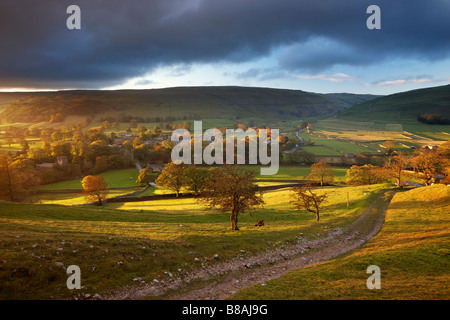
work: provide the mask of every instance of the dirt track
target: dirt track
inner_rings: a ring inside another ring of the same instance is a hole
[[[243,288],[277,278],[295,269],[325,261],[346,253],[359,247],[368,241],[380,231],[383,224],[386,209],[395,192],[389,191],[381,195],[374,201],[370,205],[358,219],[350,225],[343,229],[339,228],[328,231],[326,237],[305,239],[300,239],[254,255],[244,254],[237,258],[230,261],[218,262],[211,266],[184,274],[180,278],[170,281],[153,283],[140,286],[126,287],[111,293],[102,295],[102,299],[143,299],[151,297],[156,298],[166,294],[171,289],[176,290],[176,294],[169,295],[168,299],[179,300],[206,300],[215,299],[224,300]],[[199,280],[204,285],[198,285]],[[194,280],[197,284],[192,286]]]

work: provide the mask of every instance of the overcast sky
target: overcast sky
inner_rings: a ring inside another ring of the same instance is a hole
[[[17,0],[0,2],[0,89],[92,89],[155,88],[179,86],[197,86],[234,85],[297,89],[316,92],[344,92],[386,94],[424,87],[450,84],[450,0],[339,0],[161,0],[155,1],[107,0]],[[69,30],[66,26],[67,6],[77,4],[81,10],[81,30]],[[381,30],[369,30],[366,25],[368,5],[379,5],[381,12]]]

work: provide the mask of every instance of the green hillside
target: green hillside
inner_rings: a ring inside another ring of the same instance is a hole
[[[106,116],[114,118],[129,116],[148,118],[162,118],[162,120],[172,116],[172,120],[201,119],[215,118],[231,120],[248,119],[262,119],[266,121],[272,119],[295,119],[299,120],[305,117],[318,116],[335,112],[346,108],[354,104],[376,97],[369,95],[337,94],[326,95],[294,90],[242,87],[178,87],[174,88],[143,90],[89,91],[70,91],[27,93],[0,93],[0,117],[4,123],[28,122],[33,123],[50,121],[58,113],[65,119],[70,116],[86,116],[99,119]]]
[[[431,141],[447,141],[450,136],[450,125],[446,124],[450,118],[450,85],[420,89],[379,97],[356,104],[344,110],[339,111],[334,115],[314,124],[314,128],[321,131],[327,138],[357,141],[363,143],[377,141],[394,140],[402,144],[418,146],[431,143]],[[434,119],[436,117],[441,120],[430,122],[417,120],[419,115]],[[379,133],[378,137],[373,136],[375,132]]]
[[[402,123],[407,122],[416,121],[417,115],[423,113],[432,113],[444,115],[448,118],[450,117],[450,85],[414,90],[390,95],[363,102],[340,112],[339,118],[351,120],[358,120],[365,119],[365,121],[398,122]]]

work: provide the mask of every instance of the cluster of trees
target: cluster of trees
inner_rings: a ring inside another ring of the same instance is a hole
[[[190,130],[191,126],[190,122],[185,121],[183,122],[179,122],[181,123],[174,124],[171,122],[166,123],[166,129],[170,130],[174,130],[182,128],[183,129]]]
[[[14,161],[10,155],[0,155],[0,200],[15,201],[22,201],[26,199],[35,187],[40,184],[40,180],[33,165],[28,161],[21,159],[15,160]]]
[[[440,114],[422,113],[424,114],[420,114],[417,116],[417,120],[423,123],[432,124],[440,124],[445,125],[450,124],[450,120],[445,116]]]
[[[165,122],[167,123],[179,120],[185,120],[183,121],[189,120],[198,119],[202,118],[197,114],[189,114],[177,116],[149,116],[145,117],[133,115],[122,114],[118,116],[109,116],[100,118],[100,121],[107,121],[113,123],[128,123],[132,122],[143,123],[161,123]]]
[[[76,126],[68,126],[57,128],[32,128],[6,127],[2,144],[10,146],[14,143],[20,143],[23,148],[14,155],[10,154],[15,160],[29,160],[32,167],[44,163],[55,163],[51,169],[37,171],[42,184],[50,183],[89,174],[96,174],[111,169],[127,168],[134,165],[133,159],[149,162],[166,162],[170,160],[170,152],[173,146],[172,141],[164,141],[161,145],[156,143],[148,144],[143,141],[164,135],[162,131],[157,125],[151,130],[139,125],[132,135],[133,139],[125,141],[122,147],[113,146],[114,140],[120,136],[114,132],[106,134],[103,128],[109,128],[113,125],[109,123],[103,123],[103,127],[86,130]],[[30,145],[26,139],[39,138],[41,141],[40,145]],[[62,166],[56,164],[58,157],[66,157],[68,161]]]
[[[450,143],[446,142],[439,149],[435,150],[423,149],[425,150],[417,150],[412,154],[406,154],[401,152],[397,152],[387,159],[383,166],[376,166],[368,164],[360,166],[354,165],[348,170],[346,183],[352,185],[359,185],[380,183],[392,180],[402,189],[402,182],[404,178],[410,176],[423,181],[425,185],[429,185],[438,181],[435,176],[441,175],[444,176],[443,183],[449,182],[450,164],[449,157]]]
[[[209,169],[202,168],[195,165],[175,164],[171,162],[164,169],[155,180],[153,173],[150,168],[145,168],[141,170],[137,182],[146,185],[151,182],[175,192],[178,198],[181,190],[187,190],[198,196],[198,200],[210,208],[216,208],[224,212],[230,212],[231,230],[238,230],[238,219],[239,213],[246,212],[256,206],[264,205],[263,199],[255,180],[255,172],[247,170],[239,166],[233,165],[226,165]],[[97,192],[92,194],[95,199],[101,203]]]
[[[182,189],[184,189],[197,195],[205,191],[206,186],[205,183],[211,176],[212,170],[207,170],[192,164],[193,165],[187,165],[183,163],[177,165],[172,162],[167,164],[164,169],[158,177],[155,182],[158,185],[166,188],[175,192],[177,197],[178,197]]]
[[[352,166],[347,172],[346,177],[346,183],[352,185],[361,185],[381,183],[394,180],[399,189],[403,187],[403,179],[407,176],[412,176],[421,179],[427,186],[437,181],[435,178],[438,174],[445,178],[440,181],[447,184],[450,183],[450,141],[440,146],[439,150],[428,150],[430,149],[418,150],[410,155],[400,152],[396,152],[389,157],[383,166],[377,166],[369,164],[359,165]],[[326,193],[321,193],[314,192],[314,188],[311,183],[308,183],[301,187],[293,187],[294,197],[293,201],[295,209],[304,209],[315,214],[318,221],[319,219],[319,213],[323,204],[327,197]],[[324,162],[319,162],[311,165],[311,173],[305,178],[319,182],[321,186],[327,182],[332,182],[334,179],[334,175],[329,165]]]
[[[31,160],[36,164],[47,163],[55,163],[59,157],[63,157],[67,158],[67,163],[62,166],[56,165],[50,170],[42,171],[42,177],[43,183],[47,183],[79,176],[85,174],[93,174],[102,172],[109,169],[127,168],[133,165],[132,157],[119,148],[114,148],[110,145],[112,138],[107,136],[101,130],[97,129],[85,130],[78,129],[71,132],[62,132],[58,130],[52,132],[49,138],[43,138],[40,147],[33,147],[28,149],[26,153],[19,154],[17,158],[23,158]]]

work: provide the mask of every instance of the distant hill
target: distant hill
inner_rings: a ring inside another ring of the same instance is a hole
[[[0,93],[0,118],[4,123],[27,122],[35,123],[52,121],[57,122],[69,116],[86,116],[94,118],[128,119],[134,117],[140,117],[147,122],[175,120],[218,118],[231,120],[250,119],[269,121],[273,119],[282,120],[292,119],[297,120],[307,117],[319,116],[336,112],[377,97],[372,95],[342,94],[320,94],[296,90],[228,86],[226,87],[179,87],[162,89],[140,90],[94,91],[72,91],[17,93]]]
[[[376,98],[372,100],[366,101],[341,111],[339,114],[339,119],[389,122],[397,122],[401,123],[417,121],[417,116],[422,113],[437,114],[450,119],[450,85],[428,88],[409,91],[390,95]]]

